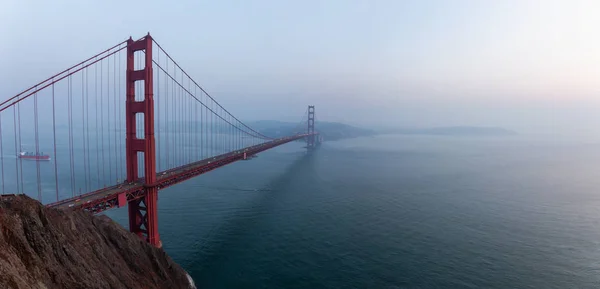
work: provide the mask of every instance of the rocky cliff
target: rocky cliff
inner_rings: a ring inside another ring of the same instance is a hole
[[[36,201],[25,196],[2,197],[0,199],[0,288],[175,288],[193,288],[185,271],[170,259],[163,250],[150,246],[105,216],[96,217],[84,212],[66,212],[46,208]]]

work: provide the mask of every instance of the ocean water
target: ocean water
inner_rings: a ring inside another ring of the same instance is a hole
[[[199,177],[161,193],[159,201],[160,230],[165,250],[190,273],[199,288],[600,288],[600,142],[529,136],[471,138],[424,136],[394,136],[390,135],[326,143],[312,154],[306,154],[299,143],[295,143],[261,154],[257,159],[232,165]],[[108,213],[125,222],[125,209]]]
[[[159,228],[165,251],[188,272],[200,288],[600,288],[600,141],[540,136],[482,137],[404,136],[385,135],[326,143],[313,153],[307,154],[300,143],[292,143],[260,154],[258,158],[224,167],[159,193]],[[117,209],[106,214],[127,226],[127,209]]]

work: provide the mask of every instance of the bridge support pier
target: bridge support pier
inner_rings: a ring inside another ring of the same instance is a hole
[[[127,43],[126,100],[126,150],[127,182],[135,182],[139,180],[138,153],[143,152],[144,178],[145,192],[143,198],[129,201],[129,219],[130,231],[156,247],[162,247],[158,231],[157,196],[158,190],[156,186],[156,159],[154,129],[153,75],[152,63],[152,38],[149,34],[144,38],[135,42],[130,38]],[[143,138],[139,138],[136,134],[136,114],[143,114],[144,134]],[[145,65],[143,69],[135,70],[135,51],[143,51]],[[135,85],[136,81],[143,81],[144,93],[143,100],[137,102]]]
[[[158,247],[162,247],[158,232],[157,207],[158,191],[156,187],[151,188],[147,188],[145,195],[143,198],[136,200],[130,201],[128,205],[129,215],[129,227],[131,232],[132,232],[152,245]]]

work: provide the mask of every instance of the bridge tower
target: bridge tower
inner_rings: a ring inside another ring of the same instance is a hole
[[[315,146],[314,125],[315,113],[315,109],[314,105],[309,105],[308,108],[308,124],[307,133],[310,134],[314,134],[307,137],[307,148],[310,149],[314,148]]]
[[[133,182],[139,180],[138,163],[139,152],[143,153],[145,192],[143,198],[128,202],[129,218],[129,230],[152,245],[158,247],[162,246],[158,233],[157,210],[158,189],[156,185],[156,159],[154,129],[153,71],[152,66],[152,38],[149,34],[144,38],[135,42],[130,38],[127,42],[126,95],[126,158],[127,182]],[[143,138],[139,138],[136,134],[136,114],[143,114],[144,130]],[[134,53],[138,52],[144,55],[144,67],[135,71],[134,60]],[[144,100],[136,101],[136,92],[135,85],[136,81],[143,81]]]

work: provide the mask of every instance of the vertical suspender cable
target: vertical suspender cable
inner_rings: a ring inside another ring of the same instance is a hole
[[[187,101],[189,97],[187,96],[189,96],[186,91],[186,88],[183,87],[183,78],[182,76],[181,97],[182,95],[181,102],[182,102],[181,111],[183,129],[182,134],[182,148],[183,160],[182,165],[186,165],[188,160],[187,161],[188,153],[188,149],[187,144],[188,140],[188,136],[187,132],[189,120],[187,116]]]
[[[194,137],[193,131],[194,127],[194,113],[193,115],[194,104],[191,99],[196,96],[192,94],[190,89],[189,97],[190,96],[192,96],[187,98],[187,102],[188,104],[186,108],[188,117],[187,116],[188,130],[188,142],[187,140],[188,148],[188,164],[193,162],[195,158],[194,156],[195,152],[193,145],[194,141],[193,137]]]
[[[67,143],[69,158],[69,166],[70,188],[72,196],[74,196],[73,179],[72,180],[73,173],[72,175],[71,156],[71,138],[72,134],[71,127],[71,116],[72,118],[71,111],[71,88],[70,90],[71,84],[71,78],[70,75],[67,79],[67,126],[68,134]]]
[[[206,137],[207,153],[207,157],[210,158],[212,157],[212,115],[211,111],[207,105],[205,108],[205,112],[207,121],[206,126]]]
[[[15,137],[14,139],[15,151],[15,155],[18,155],[19,153],[18,145],[17,140],[17,125],[16,106],[13,106],[13,119],[14,133]],[[19,162],[15,159],[15,171],[17,176],[16,187],[16,192],[18,193],[20,192],[19,187],[19,170],[18,166]]]
[[[182,139],[182,156],[183,156],[182,160],[182,165],[188,164],[187,163],[187,120],[188,122],[187,115],[186,103],[187,101],[187,93],[184,91],[186,90],[183,86],[184,84],[183,75],[182,73],[181,95],[181,114],[182,124],[183,126],[181,135]]]
[[[220,115],[221,117],[221,110],[217,105],[217,112],[216,110],[217,116],[217,133],[218,131],[217,138],[217,155],[220,155],[223,151],[223,142],[221,138],[221,132],[222,134],[221,127],[222,123],[221,120]]]
[[[185,106],[184,100],[185,98],[183,94],[183,72],[181,75],[181,85],[179,85],[179,119],[180,123],[179,136],[179,148],[180,154],[179,158],[181,162],[180,165],[184,165],[185,163],[185,126],[184,111],[186,111],[182,108]]]
[[[217,155],[217,137],[216,133],[217,129],[217,123],[216,125],[217,120],[216,113],[216,108],[214,108],[214,103],[213,101],[211,109],[213,110],[211,114],[212,122],[211,136],[212,140],[212,146],[213,150],[212,155],[213,157]]]
[[[198,106],[196,101],[194,104],[194,121],[195,141],[194,147],[195,153],[195,161],[197,161],[200,159],[198,155],[199,155],[198,138],[198,108],[197,110]],[[195,94],[197,94],[197,87],[195,87]]]
[[[90,122],[89,115],[89,70],[90,69],[86,68],[85,73],[85,97],[86,101],[85,108],[86,121],[85,126],[85,140],[86,146],[84,150],[84,158],[86,162],[86,166],[87,176],[88,181],[86,187],[87,187],[86,191],[91,191],[91,176],[90,151],[89,130],[90,132],[89,125]]]
[[[37,93],[35,93],[34,96],[34,128],[35,134],[36,152],[36,156],[39,156],[39,141],[38,112],[37,97]],[[38,194],[38,200],[41,204],[42,202],[41,182],[40,175],[40,162],[36,160],[36,175]],[[36,89],[37,91],[37,86]]]
[[[102,181],[103,187],[106,187],[105,163],[104,144],[104,113],[103,115],[104,110],[103,99],[104,99],[103,90],[103,60],[101,60],[100,63],[100,140],[99,138],[101,154],[102,162],[101,160],[102,166]]]
[[[203,105],[200,108],[200,116],[201,120],[200,127],[200,132],[201,138],[200,136],[201,148],[201,159],[205,159],[205,153],[206,149],[205,144],[206,138],[204,134],[205,129],[203,128],[206,124],[205,118],[206,114],[204,112],[205,109]],[[200,99],[202,102],[202,97],[203,93],[201,92]]]
[[[237,145],[237,135],[238,131],[236,125],[237,125],[234,119],[232,114],[232,121],[234,124],[234,126],[232,128],[232,142],[234,149],[235,150],[239,150],[239,147]]]
[[[220,143],[221,153],[225,153],[226,147],[225,148],[224,131],[224,127],[225,123],[223,118],[223,109],[221,108],[219,108],[220,113],[219,114],[219,122],[220,126],[219,131],[219,137],[221,144]]]
[[[20,118],[21,114],[20,109],[20,101],[17,105],[18,124],[19,138],[19,147],[22,147],[21,136],[21,122]],[[22,158],[19,158],[20,173],[21,193],[25,193],[23,178],[23,171]]]
[[[186,156],[187,158],[186,143],[187,139],[186,132],[187,125],[186,122],[187,122],[185,110],[185,101],[186,97],[185,93],[185,89],[183,86],[183,72],[181,75],[181,84],[179,88],[181,92],[181,99],[179,100],[181,103],[180,113],[181,119],[181,165],[185,165],[187,161]]]
[[[213,109],[214,101],[211,101],[211,143],[211,156],[215,157],[215,147],[216,149],[215,142],[215,114]]]
[[[217,154],[219,155],[223,153],[224,152],[223,141],[223,136],[222,132],[223,120],[220,118],[222,117],[221,115],[222,111],[220,107],[217,106],[217,121],[218,127],[217,129],[218,133],[217,137],[218,145],[218,150]]]
[[[237,127],[237,124],[235,120],[233,118],[233,114],[231,117],[232,124],[231,131],[231,138],[233,149],[233,150],[238,151],[239,149],[239,147],[237,145],[237,133],[238,131],[236,125]]]
[[[208,130],[208,114],[206,104],[204,104],[201,108],[201,116],[202,120],[201,133],[202,137],[201,142],[203,143],[202,146],[202,159],[204,159],[208,158],[208,138],[207,134]]]
[[[213,149],[214,149],[213,141],[214,127],[213,116],[212,107],[213,105],[211,101],[211,106],[209,111],[210,113],[210,134],[208,135],[209,137],[209,146],[210,150],[209,157],[213,158],[214,153]]]
[[[175,167],[177,163],[176,152],[175,152],[177,148],[176,137],[177,132],[176,111],[176,89],[174,81],[173,80],[172,87],[172,98],[171,96],[172,104],[171,106],[172,114],[172,137],[171,135],[172,142],[172,163],[171,167]],[[174,69],[174,74],[176,73]]]
[[[119,160],[118,155],[117,136],[118,138],[117,129],[117,79],[116,81],[117,73],[117,59],[116,55],[113,55],[113,119],[112,117],[114,127],[113,130],[113,134],[114,144],[113,142],[115,161],[115,179],[118,183],[119,180],[118,167]]]
[[[177,135],[178,133],[177,108],[177,89],[175,83],[175,81],[173,81],[172,88],[173,94],[172,101],[172,117],[173,127],[172,125],[173,133],[172,137],[173,145],[172,151],[173,153],[173,161],[172,159],[173,164],[172,167],[176,167],[178,163],[177,153],[178,149]],[[174,74],[176,74],[175,67],[174,68]]]
[[[231,122],[229,116],[229,114],[225,114],[226,120],[225,118],[224,125],[224,139],[226,146],[226,150],[227,152],[231,152],[232,150],[230,143],[231,145],[231,139],[229,138],[231,131]]]
[[[110,58],[111,57],[107,58],[107,119],[108,151],[108,155],[109,179],[112,178],[112,154],[111,143],[110,120],[111,122],[110,115],[110,107],[111,109],[110,102],[111,98],[110,97]],[[108,184],[112,184],[112,180],[111,182]]]
[[[192,115],[192,107],[193,103],[191,102],[192,98],[191,91],[191,86],[188,85],[188,91],[190,92],[187,98],[186,115],[187,115],[186,119],[187,127],[187,163],[189,164],[193,158],[192,155],[194,151],[193,150],[191,146],[192,142],[192,135],[191,130],[193,126]],[[192,81],[188,81],[189,84]]]
[[[54,79],[52,79],[53,84],[52,85],[52,107],[53,125],[52,123],[53,131],[53,136],[54,158],[54,166],[55,180],[56,198],[57,202],[59,200],[58,181],[58,160],[56,150],[57,152],[56,145],[56,131],[55,110],[55,100]]]
[[[178,110],[180,124],[179,135],[179,145],[180,157],[179,155],[180,162],[180,166],[185,164],[185,125],[184,120],[185,122],[184,115],[184,93],[183,84],[179,85],[179,89],[179,112]],[[181,82],[183,83],[183,74],[181,74]]]
[[[70,84],[69,91],[70,89],[71,108],[70,125],[71,135],[70,144],[71,148],[70,151],[71,155],[72,179],[72,187],[74,192],[78,191],[77,190],[75,172],[75,157],[74,153],[75,149],[74,144],[74,120],[73,111],[74,105],[73,84],[73,80],[71,76],[70,79]]]
[[[215,155],[219,155],[221,151],[220,140],[220,124],[221,124],[219,116],[219,107],[217,106],[216,105],[214,110],[215,122]]]
[[[99,145],[98,141],[99,139],[99,135],[98,114],[98,66],[96,63],[95,68],[95,85],[94,83],[95,89],[95,127],[94,129],[96,133],[96,146],[95,144],[96,150],[96,162],[97,182],[97,186],[99,189],[100,185],[100,168]]]
[[[68,142],[69,162],[70,170],[70,183],[72,196],[75,196],[75,192],[76,190],[74,184],[73,162],[72,155],[73,150],[72,143],[72,133],[73,135],[72,126],[72,92],[71,85],[72,79],[70,75],[68,78],[68,94],[67,92],[68,101],[67,105],[68,105]]]
[[[192,105],[193,105],[191,101],[193,97],[187,97],[188,103],[187,109],[187,113],[188,117],[186,119],[187,124],[187,128],[188,134],[187,132],[188,142],[187,140],[188,148],[187,150],[188,154],[188,163],[191,163],[193,150],[191,145],[192,143],[192,135],[191,131],[192,125]],[[188,91],[192,92],[191,91],[191,86],[190,84],[191,82],[188,77]]]
[[[179,119],[179,127],[178,131],[179,139],[179,145],[178,145],[180,166],[184,164],[185,163],[184,138],[184,127],[183,104],[183,100],[184,98],[183,93],[183,89],[182,85],[178,85],[179,96],[178,103],[179,107],[178,111]],[[183,83],[183,74],[181,74],[181,82]]]
[[[178,137],[179,133],[178,126],[179,128],[178,120],[177,115],[178,117],[178,109],[177,104],[178,94],[178,90],[175,85],[175,81],[172,86],[173,88],[173,142],[173,163],[174,163],[173,167],[179,166],[178,165],[179,160],[178,155],[179,148],[178,145]],[[176,70],[174,66],[174,77],[176,77]]]
[[[168,75],[169,74],[165,73],[165,121],[166,127],[165,132],[166,138],[165,136],[166,148],[165,153],[166,157],[165,162],[166,160],[166,169],[170,169],[171,168],[170,163],[170,143],[172,139],[172,137],[170,134],[170,122],[171,124],[169,117],[169,103],[172,96],[168,96],[169,93],[168,86],[169,81],[167,77]],[[166,60],[166,64],[167,72],[168,72],[169,59]]]
[[[176,137],[178,132],[177,129],[177,101],[176,103],[177,97],[177,91],[175,86],[175,82],[173,80],[172,89],[172,124],[173,122],[172,129],[173,129],[172,136],[172,146],[173,146],[172,150],[173,154],[172,167],[176,167],[178,162],[177,157],[177,137]],[[174,69],[174,74],[176,74],[175,67]]]
[[[179,153],[180,166],[185,164],[185,144],[184,140],[185,134],[184,113],[183,105],[184,107],[184,99],[183,86],[179,84],[179,97],[178,102],[179,108],[178,112],[179,118],[179,128],[178,132],[179,136],[179,149],[180,155]],[[182,84],[183,82],[183,73],[182,75]]]
[[[82,120],[81,118],[82,124],[82,137],[83,159],[84,182],[84,190],[88,191],[88,178],[87,171],[86,150],[85,127],[86,122],[85,119],[86,114],[85,113],[85,107],[86,101],[85,103],[86,93],[86,81],[85,83],[86,73],[87,69],[83,69],[82,68],[81,74],[82,72],[82,85],[81,90],[82,103],[81,110]],[[83,68],[83,63],[81,67]]]
[[[186,105],[188,97],[187,93],[185,92],[186,90],[183,86],[184,84],[183,75],[182,73],[181,95],[181,114],[182,124],[183,126],[181,135],[182,139],[182,156],[183,156],[182,160],[182,165],[186,165],[187,163],[187,125],[188,121],[187,114],[187,109]]]

